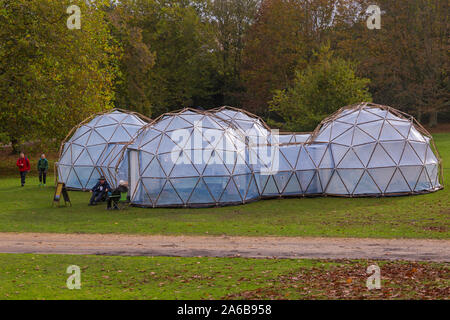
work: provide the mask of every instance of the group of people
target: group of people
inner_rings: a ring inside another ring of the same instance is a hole
[[[117,208],[117,205],[112,206],[120,200],[121,193],[128,192],[128,184],[126,181],[120,180],[118,188],[113,189],[111,188],[105,178],[102,175],[95,186],[91,190],[92,195],[90,199],[89,205],[95,205],[106,200],[107,204],[107,209]],[[30,162],[23,152],[21,152],[16,164],[19,169],[21,181],[21,186],[24,187],[26,180],[26,174],[31,170]],[[46,178],[49,166],[45,154],[42,154],[37,163],[37,168],[39,175],[39,186],[46,186]]]
[[[19,158],[16,163],[16,164],[19,169],[21,180],[21,186],[23,187],[25,186],[26,178],[27,173],[31,170],[30,162],[23,152],[21,152]],[[49,166],[45,154],[42,154],[38,161],[37,165],[37,169],[39,174],[39,186],[45,186],[46,184],[46,178]]]

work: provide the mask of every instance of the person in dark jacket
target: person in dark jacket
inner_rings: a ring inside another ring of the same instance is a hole
[[[19,159],[17,160],[16,164],[19,169],[21,180],[21,185],[22,187],[25,185],[25,181],[26,175],[30,170],[30,162],[28,158],[26,157],[25,156],[23,152],[21,152],[20,155]]]
[[[37,169],[39,173],[39,186],[45,186],[46,182],[46,177],[48,169],[48,161],[46,158],[45,154],[42,154],[37,164]]]
[[[107,206],[107,210],[110,210],[114,201],[115,205],[120,199],[121,192],[122,193],[128,192],[128,184],[126,181],[122,180],[120,180],[119,185],[116,189],[112,190],[111,194],[108,197]],[[117,208],[117,206],[114,207]]]
[[[92,195],[89,204],[90,205],[96,205],[97,203],[105,200],[107,192],[111,189],[105,178],[101,175],[97,184],[91,189]]]

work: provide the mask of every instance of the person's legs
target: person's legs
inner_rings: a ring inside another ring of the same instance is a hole
[[[112,198],[110,197],[108,197],[107,204],[107,209],[111,209],[112,203]]]
[[[92,192],[92,196],[91,196],[89,204],[91,205],[95,204],[95,199],[98,193],[99,192]]]
[[[104,199],[105,193],[104,191],[100,191],[102,192],[98,192],[95,198],[95,202],[100,202]]]
[[[43,172],[40,168],[39,171],[39,185],[43,184],[42,183],[42,180]]]
[[[43,173],[43,183],[45,186],[46,182],[46,177],[47,171],[44,170]]]
[[[24,186],[25,184],[25,177],[26,173],[27,172],[23,171],[21,173],[20,171],[21,181],[21,186]]]

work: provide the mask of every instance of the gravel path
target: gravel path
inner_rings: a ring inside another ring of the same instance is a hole
[[[212,236],[154,236],[99,234],[57,234],[35,233],[0,233],[0,252],[5,253],[77,254],[112,255],[141,256],[168,256],[191,257],[205,256],[212,257],[280,258],[347,259],[374,259],[424,261],[450,261],[450,240],[394,239],[327,238],[277,237],[244,237]]]

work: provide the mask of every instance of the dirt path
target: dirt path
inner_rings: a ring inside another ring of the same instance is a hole
[[[81,254],[110,255],[145,256],[169,256],[192,257],[202,256],[215,257],[282,258],[291,258],[360,259],[371,259],[427,261],[450,261],[450,240],[391,239],[324,238],[276,237],[177,236],[158,236],[83,234],[8,233],[0,233],[0,252],[7,253]]]

